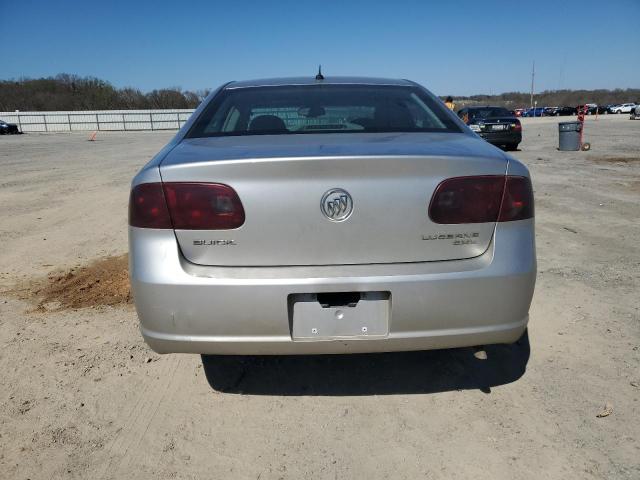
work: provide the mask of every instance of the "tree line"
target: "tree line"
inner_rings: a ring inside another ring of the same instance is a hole
[[[83,77],[67,74],[60,74],[54,77],[40,78],[36,79],[26,78],[15,80],[0,80],[0,111],[59,111],[139,109],[180,109],[195,108],[208,94],[210,90],[185,91],[177,87],[153,90],[146,93],[132,87],[118,88],[105,81],[94,77]]]
[[[208,94],[210,90],[185,91],[178,87],[153,90],[145,93],[133,87],[117,88],[108,82],[94,77],[81,77],[77,75],[60,74],[54,77],[40,78],[36,79],[26,78],[15,80],[0,80],[0,111],[57,111],[139,109],[166,109],[195,108]],[[602,105],[631,102],[640,102],[640,89],[565,90],[545,91],[535,94],[534,98],[539,106],[575,106],[587,103]],[[489,104],[508,107],[512,109],[530,106],[530,94],[522,92],[508,92],[496,95],[458,96],[454,98],[457,106]]]
[[[573,107],[590,103],[601,105],[617,104],[633,102],[640,103],[640,89],[623,89],[571,90],[548,90],[535,94],[533,99],[537,102],[537,106],[542,107],[569,106]],[[496,95],[477,95],[454,98],[457,107],[472,105],[488,105],[503,106],[511,109],[518,108],[526,108],[530,107],[531,98],[529,93],[519,92],[509,92]]]

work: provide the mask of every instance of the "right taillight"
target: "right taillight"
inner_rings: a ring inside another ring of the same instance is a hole
[[[504,193],[498,221],[503,222],[528,219],[534,217],[534,202],[532,186],[529,178],[520,176],[507,176],[506,180]]]
[[[245,215],[243,206],[235,190],[227,185],[214,183],[172,182],[166,183],[148,183],[135,186],[131,193],[129,208],[129,222],[131,226],[145,228],[188,230],[224,230],[238,228],[245,222]]]
[[[445,180],[439,184],[434,193],[429,206],[429,216],[433,222],[440,224],[460,224],[473,223],[502,222],[526,219],[533,217],[533,194],[529,178],[518,176],[508,176],[487,175],[483,176],[456,177]]]

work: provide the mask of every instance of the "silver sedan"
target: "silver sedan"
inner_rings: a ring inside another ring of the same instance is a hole
[[[429,91],[408,80],[318,77],[235,82],[224,85],[208,97],[170,143],[137,174],[132,183],[129,211],[130,270],[131,282],[143,336],[154,351],[211,354],[303,354],[373,352],[444,348],[515,342],[525,332],[536,276],[533,193],[529,173],[523,164],[476,136]]]

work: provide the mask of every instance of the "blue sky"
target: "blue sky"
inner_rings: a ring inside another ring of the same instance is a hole
[[[424,85],[438,95],[461,95],[529,90],[532,60],[536,60],[536,90],[567,88],[619,88],[640,87],[640,0],[517,0],[379,1],[234,0],[221,1],[65,1],[0,0],[0,35],[5,45],[0,51],[0,79],[47,76],[63,72],[95,76],[119,86],[132,86],[146,91],[157,88],[177,86],[187,89],[211,88],[230,80],[314,74],[320,62],[326,75],[357,75],[408,78]]]

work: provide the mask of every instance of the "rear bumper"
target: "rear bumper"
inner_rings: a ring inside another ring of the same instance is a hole
[[[398,264],[307,267],[204,267],[187,263],[180,254],[173,231],[130,228],[130,270],[132,289],[145,341],[158,353],[181,352],[207,354],[297,354],[352,353],[432,349],[499,343],[510,343],[518,339],[525,330],[536,278],[536,265],[533,220],[498,224],[491,245],[483,255],[468,260]],[[296,341],[292,338],[291,314],[287,298],[292,294],[303,292],[386,291],[391,293],[389,332],[385,338]]]
[[[495,145],[518,144],[522,141],[522,136],[521,132],[508,132],[504,133],[500,132],[495,133],[487,132],[479,132],[479,135],[488,142]]]

